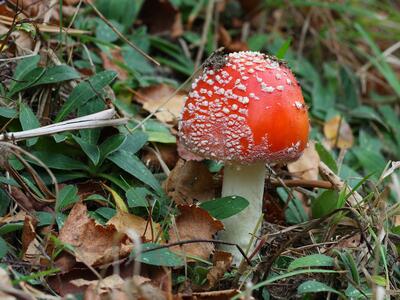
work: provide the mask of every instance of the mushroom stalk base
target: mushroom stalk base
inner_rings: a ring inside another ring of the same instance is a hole
[[[243,197],[249,201],[249,206],[239,213],[233,216],[223,220],[225,226],[225,230],[219,234],[221,240],[238,244],[244,250],[246,250],[257,223],[262,213],[262,209],[265,175],[265,163],[258,163],[249,165],[230,164],[225,166],[224,171],[222,193],[222,197],[235,195]],[[222,246],[223,250],[233,253],[233,263],[238,264],[243,257],[237,249],[232,247]],[[255,245],[251,245],[251,250]]]

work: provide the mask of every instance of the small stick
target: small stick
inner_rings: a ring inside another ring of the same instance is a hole
[[[311,180],[295,179],[291,179],[289,180],[282,180],[285,186],[290,187],[295,187],[314,188],[333,189],[334,187],[331,182],[327,181],[317,180]],[[283,185],[280,181],[273,179],[271,183],[273,187],[278,187]]]
[[[128,121],[128,118],[111,119],[115,113],[115,109],[110,109],[101,112],[70,120],[50,125],[28,130],[24,131],[0,134],[0,141],[11,139],[15,140],[15,141],[28,139],[29,138],[55,134],[56,133],[73,130],[85,129],[102,127],[109,126],[125,125]]]
[[[145,52],[130,41],[102,14],[96,7],[92,2],[91,0],[87,0],[85,1],[106,24],[125,42],[135,50],[152,62],[158,66],[160,66],[160,63],[146,53]]]

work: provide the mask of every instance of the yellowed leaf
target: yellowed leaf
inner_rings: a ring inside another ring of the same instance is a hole
[[[156,223],[152,223],[138,216],[119,210],[117,210],[117,214],[108,221],[106,225],[113,225],[117,230],[119,232],[129,235],[129,230],[134,230],[137,234],[143,238],[145,242],[153,241],[155,237],[161,229],[160,225]],[[149,225],[152,224],[153,228]]]
[[[139,90],[136,94],[136,99],[139,103],[143,104],[143,108],[148,111],[152,113],[158,111],[155,115],[161,122],[170,123],[174,123],[177,121],[184,106],[185,99],[186,93],[181,91],[172,97],[170,96],[174,93],[175,89],[168,85],[164,84],[160,84],[144,88]],[[164,102],[169,99],[167,103]]]
[[[320,158],[317,151],[315,149],[315,141],[310,141],[307,148],[305,149],[303,153],[298,160],[292,162],[287,165],[289,171],[294,175],[303,179],[308,180],[317,180],[319,172],[318,165],[319,167]]]
[[[337,115],[326,122],[325,123],[323,128],[324,134],[329,143],[331,147],[337,147],[341,149],[346,149],[351,148],[354,142],[354,137],[351,130],[350,126],[342,116]]]

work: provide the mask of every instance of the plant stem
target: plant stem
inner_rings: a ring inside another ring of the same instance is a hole
[[[224,175],[222,191],[222,197],[229,196],[240,196],[246,198],[249,202],[249,206],[239,213],[224,220],[225,229],[220,235],[221,240],[238,244],[241,247],[245,249],[251,240],[251,233],[253,232],[262,213],[262,202],[264,189],[265,171],[265,163],[258,163],[254,164],[248,165],[231,164],[224,167]],[[239,251],[234,251],[233,254],[234,257],[233,262],[237,265],[240,261],[241,257]]]

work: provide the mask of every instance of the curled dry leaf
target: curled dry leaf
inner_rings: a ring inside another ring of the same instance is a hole
[[[98,224],[87,215],[87,209],[85,205],[81,203],[77,203],[73,207],[60,232],[59,239],[63,242],[72,245],[74,248],[77,261],[83,262],[89,265],[98,265],[107,263],[121,257],[126,257],[132,251],[132,245],[126,238],[124,234],[119,233],[113,225],[103,226]]]
[[[152,113],[158,111],[155,115],[160,122],[169,123],[175,123],[178,119],[184,106],[185,99],[186,93],[182,91],[179,92],[171,98],[170,97],[175,91],[175,89],[168,85],[164,84],[158,84],[160,85],[155,85],[145,88],[140,89],[136,94],[136,100],[143,105],[143,109],[144,109]],[[160,106],[164,104],[169,98],[169,100],[161,109]]]
[[[24,224],[22,232],[22,259],[29,262],[33,265],[36,265],[40,263],[41,252],[40,249],[41,246],[39,241],[36,237],[36,232],[37,220],[27,214],[25,217]]]
[[[193,204],[195,200],[200,201],[214,199],[215,193],[212,175],[204,164],[200,162],[179,160],[174,169],[172,170],[165,183],[165,189],[168,195],[174,200],[176,204]]]
[[[346,149],[351,148],[354,142],[354,137],[351,130],[350,125],[346,122],[344,118],[338,115],[325,122],[323,129],[324,134],[329,143],[331,147],[337,147],[341,149]]]
[[[160,225],[156,223],[151,223],[140,217],[135,215],[118,210],[116,215],[110,219],[107,223],[107,225],[113,225],[119,233],[123,233],[129,236],[129,231],[134,230],[143,240],[145,242],[153,241],[154,237],[158,235],[158,233],[161,229]]]
[[[223,223],[220,221],[213,218],[208,212],[201,208],[191,205],[179,205],[180,214],[176,219],[176,228],[171,227],[169,231],[170,241],[168,242],[172,243],[184,240],[207,239],[212,239],[215,234],[224,228]],[[208,259],[210,255],[215,249],[215,245],[211,243],[194,243],[190,244],[186,244],[181,246],[172,247],[171,250],[179,252],[183,251],[187,254],[205,259]]]
[[[183,299],[194,299],[221,300],[228,300],[240,293],[240,291],[235,289],[230,289],[228,290],[211,291],[207,292],[196,292],[191,295],[192,298],[187,298],[183,297]],[[238,299],[255,299],[251,296],[246,298],[242,297]]]
[[[103,65],[104,69],[110,70],[114,70],[117,73],[120,80],[125,80],[128,78],[128,74],[127,70],[121,67],[117,64],[114,62],[118,61],[123,62],[123,59],[120,48],[112,49],[110,52],[110,57],[107,53],[103,52],[100,53],[101,57],[103,61]]]
[[[294,175],[303,179],[308,180],[317,180],[319,172],[318,166],[319,167],[320,158],[318,153],[315,149],[315,141],[310,141],[308,147],[304,151],[300,158],[297,160],[288,164],[287,166],[289,171]]]
[[[215,287],[224,274],[230,267],[232,263],[233,258],[231,253],[223,251],[217,251],[214,253],[213,260],[213,266],[210,270],[207,275],[208,283],[208,289],[211,289]]]

